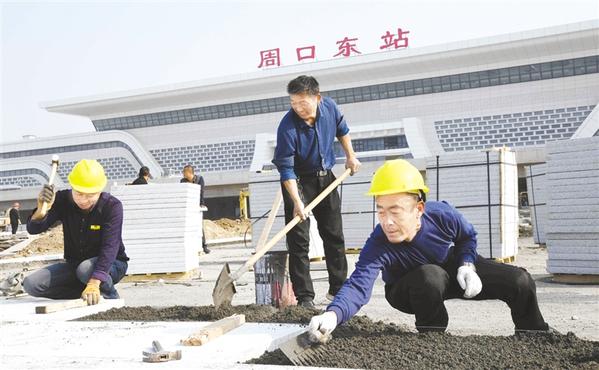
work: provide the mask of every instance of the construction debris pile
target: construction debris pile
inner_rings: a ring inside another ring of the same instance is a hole
[[[62,225],[58,225],[45,232],[38,238],[34,240],[27,246],[21,250],[15,253],[14,257],[26,257],[34,255],[55,254],[63,253],[64,240],[63,242],[63,230]]]
[[[222,239],[227,238],[244,237],[245,232],[251,236],[251,228],[249,220],[243,220],[237,219],[235,220],[224,218],[213,221],[209,220],[203,220],[205,236],[207,240]]]

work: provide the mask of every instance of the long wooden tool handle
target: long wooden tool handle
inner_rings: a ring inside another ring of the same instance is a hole
[[[48,185],[52,185],[57,172],[58,163],[57,161],[53,161],[52,166],[51,173],[49,177]],[[41,214],[44,215],[47,213],[48,207],[49,206],[47,202],[43,202],[41,210]]]
[[[243,265],[231,275],[231,280],[236,280],[253,265],[296,225],[301,221],[300,216],[295,216],[292,220],[267,243],[259,250]],[[307,206],[305,208],[305,213],[309,212],[313,209],[327,196],[343,181],[350,175],[351,171],[349,168],[344,173],[326,188]]]
[[[261,249],[263,247],[267,240],[279,209],[282,201],[282,190],[280,187],[277,192],[267,220],[255,248],[256,251]]]

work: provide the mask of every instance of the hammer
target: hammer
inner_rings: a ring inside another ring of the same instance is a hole
[[[51,186],[53,184],[55,176],[56,176],[57,170],[59,163],[59,156],[55,154],[52,157],[52,161],[51,166],[52,166],[50,175],[48,183]],[[41,212],[42,215],[46,215],[48,207],[48,203],[44,202],[42,205]]]
[[[173,351],[165,351],[160,343],[156,339],[152,343],[153,348],[155,352],[153,353],[144,351],[142,352],[143,356],[143,362],[148,362],[152,363],[159,362],[165,362],[173,360],[180,360],[182,356],[181,350]]]

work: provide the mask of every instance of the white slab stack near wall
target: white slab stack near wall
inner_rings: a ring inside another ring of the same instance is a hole
[[[518,249],[518,220],[517,168],[515,160],[515,153],[506,148],[487,152],[466,152],[451,154],[444,154],[438,157],[431,157],[427,159],[426,182],[430,189],[428,200],[444,200],[456,207],[475,228],[477,232],[478,248],[478,253],[484,257],[491,258],[502,258],[516,256]]]
[[[342,203],[341,208],[346,249],[354,249],[361,248],[377,223],[373,209],[373,198],[365,195],[369,188],[372,175],[374,171],[383,162],[370,162],[363,165],[362,169],[356,174],[346,179],[338,189]],[[277,171],[267,173],[251,173],[249,186],[252,222],[271,209],[275,195],[280,186],[279,175]],[[318,223],[311,217],[311,232],[312,238],[310,253],[311,258],[325,256],[322,247],[322,242],[315,227]],[[281,205],[271,231],[271,237],[284,227],[284,214],[283,205]],[[258,240],[266,221],[265,217],[253,225],[254,244]],[[285,250],[285,244],[284,239],[275,246],[273,250]],[[343,166],[337,165],[334,169],[335,174],[341,174],[344,170]]]
[[[369,191],[372,177],[377,168],[385,162],[381,161],[375,162],[364,162],[359,172],[347,178],[340,188],[340,192],[342,203],[341,211],[343,219],[344,233],[346,249],[361,249],[375,227],[378,223],[374,201],[374,197],[364,195]],[[340,166],[338,173],[343,170]]]
[[[250,199],[251,219],[253,223],[252,230],[252,244],[255,249],[269,214],[266,213],[270,211],[276,194],[280,188],[280,178],[277,171],[265,173],[251,173],[249,185]],[[309,258],[324,257],[324,252],[322,240],[318,234],[316,220],[310,216],[310,245]],[[284,204],[282,200],[277,216],[274,221],[267,241],[271,239],[274,235],[285,227]],[[271,250],[276,251],[287,250],[286,245],[286,239],[284,236]],[[256,219],[266,214],[266,216],[256,222]]]
[[[546,244],[546,225],[548,216],[547,195],[547,171],[546,164],[538,164],[534,165],[527,165],[525,166],[528,200],[531,214],[532,232],[535,244]]]
[[[169,272],[188,272],[198,267],[199,261],[198,253],[201,247],[202,233],[202,213],[199,207],[200,191],[202,187],[194,184],[179,183],[175,184],[155,184],[131,186],[114,186],[110,192],[122,202],[124,211],[123,240],[127,253],[130,258],[128,274],[164,273]]]
[[[599,137],[585,138],[552,142],[547,144],[547,184],[548,208],[547,239],[548,257],[547,268],[548,272],[556,274],[599,274]]]

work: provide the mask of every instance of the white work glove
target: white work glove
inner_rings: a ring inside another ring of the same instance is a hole
[[[331,311],[328,311],[323,314],[312,317],[308,329],[310,340],[316,343],[320,343],[325,344],[331,337],[331,332],[336,328],[337,324],[337,316],[335,312]]]
[[[457,275],[457,280],[461,288],[465,290],[464,298],[473,298],[481,292],[482,288],[482,282],[477,274],[473,265],[465,265],[458,268]]]

